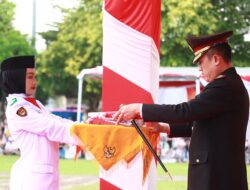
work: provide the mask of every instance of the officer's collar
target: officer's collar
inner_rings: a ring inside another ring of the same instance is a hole
[[[236,70],[235,67],[231,67],[227,69],[220,74],[221,75],[225,75],[228,76],[226,75],[236,74]]]

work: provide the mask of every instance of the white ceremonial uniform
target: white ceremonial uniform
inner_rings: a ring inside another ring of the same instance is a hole
[[[59,153],[59,143],[77,144],[77,140],[70,135],[70,128],[74,123],[73,121],[61,118],[52,114],[36,99],[38,106],[24,99],[26,95],[22,94],[10,94],[7,98],[7,107],[6,114],[8,126],[10,133],[20,150],[21,156],[13,166],[11,171],[10,186],[10,190],[59,190],[59,175],[58,171]]]

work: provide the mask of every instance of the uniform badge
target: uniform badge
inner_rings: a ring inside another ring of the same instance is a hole
[[[21,117],[23,117],[27,116],[27,112],[25,108],[24,107],[20,107],[17,111],[16,114]]]
[[[10,106],[14,105],[17,101],[17,98],[13,98],[11,101]]]

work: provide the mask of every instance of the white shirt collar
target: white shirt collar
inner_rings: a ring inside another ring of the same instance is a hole
[[[23,93],[15,93],[17,94],[12,93],[14,94],[9,94],[8,97],[13,97],[11,96],[22,98],[28,97]]]

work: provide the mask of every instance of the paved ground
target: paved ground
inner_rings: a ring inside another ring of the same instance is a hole
[[[61,186],[60,190],[69,190],[76,186],[85,186],[97,183],[99,183],[99,177],[97,176],[61,176],[60,179],[60,188]]]
[[[65,175],[60,177],[60,190],[69,190],[77,186],[85,186],[97,183],[99,183],[99,177],[97,176],[72,176],[68,175],[68,176]],[[8,190],[9,176],[9,174],[1,173],[0,174],[0,190]],[[184,176],[174,176],[174,181],[186,181],[186,177]],[[169,180],[169,177],[167,176],[159,176],[158,175],[157,180]]]
[[[9,175],[9,174],[0,173],[0,190],[8,190]]]
[[[60,190],[69,190],[76,186],[84,186],[94,184],[99,182],[99,180],[98,176],[61,176],[60,179]],[[9,180],[9,174],[0,173],[0,190],[8,190]]]

